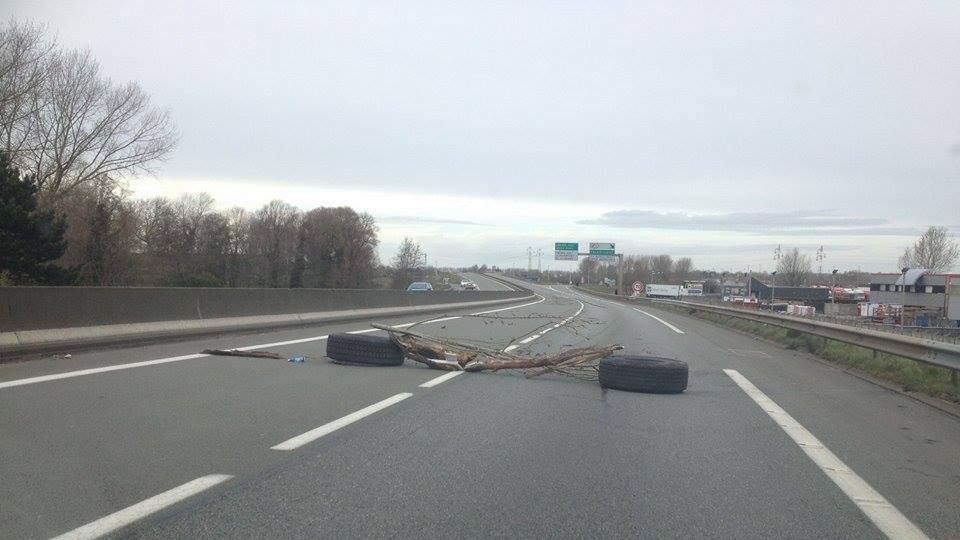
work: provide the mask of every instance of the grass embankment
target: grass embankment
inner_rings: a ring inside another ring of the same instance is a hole
[[[580,288],[592,291],[609,294],[614,294],[615,289],[612,287],[608,287],[604,285],[598,284],[583,284],[578,286]]]
[[[432,274],[424,280],[430,282],[434,289],[435,290],[459,290],[461,281],[463,278],[459,274],[446,272],[441,272],[440,275]],[[444,283],[444,278],[447,278],[447,283]]]
[[[905,358],[878,352],[861,347],[778,327],[746,320],[699,311],[694,313],[696,317],[752,334],[782,345],[788,349],[808,352],[826,360],[839,364],[852,367],[878,378],[897,383],[906,391],[920,392],[954,402],[960,403],[960,388],[954,385],[951,378],[951,370],[927,365]],[[679,310],[688,314],[688,310]]]

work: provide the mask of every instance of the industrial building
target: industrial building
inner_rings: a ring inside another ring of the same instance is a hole
[[[870,303],[897,306],[906,306],[905,315],[908,320],[920,317],[927,318],[934,317],[955,323],[960,320],[960,274],[936,273],[923,269],[910,269],[903,273],[883,273],[871,275],[870,292]],[[938,323],[930,321],[933,325]]]
[[[830,289],[823,287],[801,287],[773,285],[762,282],[756,278],[750,277],[746,283],[724,283],[722,289],[724,298],[755,298],[761,301],[768,302],[772,299],[778,302],[798,302],[821,307],[823,303],[828,302],[830,298]]]

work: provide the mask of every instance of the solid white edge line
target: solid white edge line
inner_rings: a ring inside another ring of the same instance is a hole
[[[0,382],[0,389],[75,377],[86,375],[120,370],[180,361],[194,359],[209,356],[209,355],[197,353],[180,356],[123,364],[81,370],[14,380]]]
[[[5,381],[0,381],[0,389],[89,375],[114,371],[201,358],[212,356],[207,354],[198,353],[123,364],[72,371],[48,375]],[[329,335],[324,335],[235,348],[244,351],[318,341],[327,339]],[[524,307],[542,302],[546,299],[542,295],[540,300],[531,303],[472,314],[479,315]],[[381,331],[377,329],[365,329],[346,332],[353,334],[361,334]],[[427,323],[439,322],[461,318],[461,316],[454,316],[428,321]],[[395,327],[400,328],[410,326],[417,323],[396,324]]]
[[[519,345],[509,345],[502,351],[505,352],[509,352],[519,347],[517,346]]]
[[[52,540],[85,540],[98,538],[115,531],[149,515],[190,497],[232,478],[231,475],[214,474],[201,477],[133,505],[56,537]]]
[[[274,450],[293,450],[311,442],[348,425],[406,399],[412,396],[412,393],[400,393],[347,415],[304,433],[271,447]]]
[[[803,451],[854,503],[888,538],[900,540],[930,540],[924,533],[895,507],[835,455],[818,439],[771,399],[735,369],[724,369],[725,372]]]
[[[634,310],[639,312],[652,318],[663,324],[675,332],[679,334],[685,334],[682,330],[670,323],[656,316],[645,311],[641,310],[637,308],[633,308]]]
[[[440,384],[446,381],[464,373],[464,371],[453,371],[446,374],[442,375],[430,380],[423,383],[418,386],[424,388],[430,388]]]

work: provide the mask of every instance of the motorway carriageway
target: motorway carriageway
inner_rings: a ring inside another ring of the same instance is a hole
[[[422,331],[523,353],[549,353],[568,346],[621,343],[629,353],[670,356],[690,363],[690,388],[682,395],[650,395],[604,390],[593,383],[552,375],[527,380],[517,373],[440,373],[408,361],[401,368],[336,366],[323,357],[326,334],[370,330],[364,321],[75,353],[71,359],[40,359],[0,366],[0,538],[96,538],[518,538],[957,538],[960,534],[960,424],[957,418],[852,376],[813,358],[686,316],[599,299],[564,286],[532,286],[539,298],[504,306],[450,313],[452,318],[419,326]],[[201,356],[200,349],[246,347],[310,356],[306,365],[266,359]],[[487,291],[498,282],[467,274]],[[406,317],[376,321],[399,325],[416,319]]]

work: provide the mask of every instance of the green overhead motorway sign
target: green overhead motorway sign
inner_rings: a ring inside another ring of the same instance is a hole
[[[555,260],[567,260],[574,261],[578,260],[579,250],[579,243],[573,242],[557,242],[555,245]]]
[[[589,245],[589,252],[590,258],[594,260],[607,262],[616,261],[615,250],[615,244],[607,242],[591,242]]]

